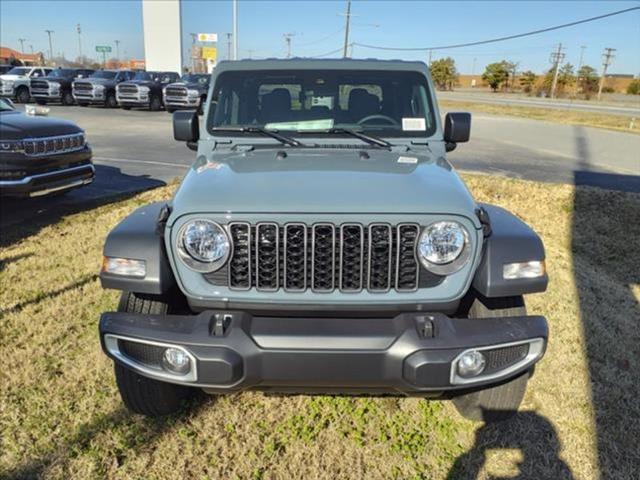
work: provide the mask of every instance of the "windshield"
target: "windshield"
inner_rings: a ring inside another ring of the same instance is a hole
[[[69,69],[58,69],[51,71],[47,76],[47,77],[54,78],[67,77],[72,76],[75,74],[75,70]]]
[[[186,74],[182,76],[181,81],[185,83],[198,83],[203,85],[207,83],[210,77],[208,74]]]
[[[158,74],[154,72],[144,72],[140,71],[142,72],[137,72],[133,78],[133,80],[150,81],[155,80],[153,79],[157,78]]]
[[[117,72],[109,71],[98,71],[93,73],[90,77],[91,78],[112,79],[116,76]]]
[[[0,98],[0,112],[9,111],[13,111],[14,109],[14,107],[5,99],[1,97]]]
[[[7,72],[7,74],[12,75],[27,75],[31,69],[29,68],[19,67],[15,67],[13,68]]]
[[[211,132],[236,127],[259,127],[271,130],[299,132],[338,129],[351,129],[376,135],[397,136],[429,136],[435,132],[435,120],[426,77],[420,73],[408,71],[316,70],[278,71],[224,72],[217,78],[213,98],[218,104],[207,122]]]

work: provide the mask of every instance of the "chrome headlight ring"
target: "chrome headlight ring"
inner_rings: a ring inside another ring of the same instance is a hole
[[[470,259],[472,253],[470,237],[468,230],[461,224],[455,221],[437,221],[424,228],[419,237],[417,245],[417,250],[416,254],[419,260],[425,269],[437,275],[450,275],[462,269]],[[424,251],[424,243],[429,241],[428,237],[435,228],[446,228],[450,230],[454,228],[458,230],[453,232],[459,238],[458,242],[461,243],[454,257],[441,263],[426,258]]]
[[[180,259],[186,266],[195,271],[202,273],[210,273],[218,270],[225,264],[232,254],[233,246],[226,230],[221,226],[215,222],[205,219],[195,219],[187,222],[179,229],[176,241],[176,250]],[[209,238],[210,241],[220,242],[214,248],[219,250],[218,255],[213,255],[210,260],[200,256],[191,248],[187,245],[185,237],[190,228],[200,229],[201,236],[207,228],[216,237],[215,239]]]

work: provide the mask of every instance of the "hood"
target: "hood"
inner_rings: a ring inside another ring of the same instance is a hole
[[[154,84],[154,82],[149,80],[130,80],[128,81],[122,82],[118,85],[127,85],[146,86],[150,86]]]
[[[86,78],[82,79],[76,80],[76,82],[81,83],[82,82],[96,84],[109,85],[113,85],[116,81],[113,79],[91,78]]]
[[[3,74],[5,75],[0,75],[0,80],[10,81],[23,80],[29,80],[29,77],[25,75]]]
[[[0,114],[0,138],[7,140],[20,140],[26,138],[46,137],[76,133],[81,132],[81,130],[75,123],[68,121],[55,118],[29,116],[17,111],[11,112],[4,112]]]
[[[269,148],[243,152],[222,152],[199,156],[182,183],[173,201],[173,219],[184,214],[203,212],[300,213],[443,213],[463,215],[473,219],[476,205],[465,185],[445,158],[426,149],[399,153],[387,150],[287,149],[286,158],[277,155],[285,149]]]

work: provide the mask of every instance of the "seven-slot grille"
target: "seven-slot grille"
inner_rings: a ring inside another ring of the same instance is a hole
[[[358,223],[344,223],[340,225],[321,223],[310,225],[303,223],[288,223],[282,226],[271,222],[264,222],[254,225],[244,222],[231,222],[228,227],[234,249],[227,270],[229,288],[236,290],[247,290],[254,288],[260,291],[275,291],[281,288],[288,292],[302,292],[308,290],[319,293],[337,290],[346,293],[355,293],[365,290],[372,292],[384,292],[394,289],[405,292],[418,290],[420,282],[420,269],[415,252],[420,229],[417,224],[407,223],[394,226],[384,223],[373,223],[366,226]]]
[[[84,133],[73,134],[53,137],[48,137],[29,139],[23,140],[25,154],[29,156],[36,156],[56,154],[66,153],[82,149],[85,144]]]
[[[166,96],[169,97],[186,97],[187,95],[187,88],[183,86],[167,86],[165,90]]]

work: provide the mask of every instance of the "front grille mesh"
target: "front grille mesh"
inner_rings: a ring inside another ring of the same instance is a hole
[[[415,249],[420,229],[417,224],[402,224],[395,226],[383,223],[377,223],[366,226],[355,223],[346,223],[337,226],[328,222],[309,225],[302,223],[288,223],[282,226],[275,223],[267,222],[251,225],[245,222],[231,222],[228,227],[233,246],[233,252],[227,268],[227,284],[231,289],[244,290],[255,288],[260,291],[275,291],[281,288],[289,292],[301,292],[309,290],[316,292],[331,292],[337,290],[346,293],[363,291],[383,292],[393,289],[400,291],[411,291],[438,283],[440,279],[421,270],[415,255]],[[220,278],[213,283],[219,284]]]
[[[46,80],[31,80],[31,89],[34,90],[48,90],[49,86],[49,82]]]
[[[187,91],[186,87],[172,86],[168,86],[165,91],[167,96],[178,97],[186,97],[187,95]]]
[[[138,86],[134,85],[130,85],[124,84],[118,86],[118,93],[123,94],[131,94],[136,95],[138,92]]]
[[[118,342],[120,351],[128,357],[140,363],[150,366],[156,367],[161,366],[165,347],[130,341],[119,339]]]
[[[56,154],[67,153],[83,149],[85,145],[85,141],[84,134],[80,133],[65,135],[54,137],[49,137],[29,139],[23,140],[24,149],[26,156],[38,156]]]
[[[93,89],[93,84],[89,82],[74,82],[73,87],[74,90],[78,92],[91,92]]]
[[[523,344],[506,347],[503,347],[484,351],[483,353],[486,359],[486,364],[483,373],[488,374],[508,367],[525,358],[529,351],[529,344]]]

